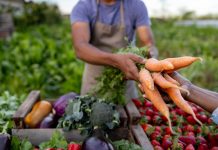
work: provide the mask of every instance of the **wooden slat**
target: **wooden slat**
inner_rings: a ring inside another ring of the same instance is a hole
[[[126,112],[123,106],[117,106],[116,108],[120,115],[120,123],[121,121],[120,126],[123,127],[127,127],[128,119]]]
[[[31,91],[31,92],[26,99],[18,109],[15,113],[13,117],[13,119],[15,123],[15,127],[18,128],[24,128],[24,124],[23,121],[25,117],[31,110],[33,106],[36,102],[36,101],[40,100],[40,91]]]
[[[128,113],[129,121],[129,125],[133,125],[132,124],[134,125],[138,123],[138,122],[141,118],[141,116],[138,110],[135,105],[132,101],[129,101],[125,107],[126,109],[127,115]]]
[[[152,150],[154,149],[147,136],[143,130],[140,125],[133,125],[132,127],[131,125],[131,130],[136,141],[136,143],[140,145],[143,149],[144,150]]]
[[[68,142],[74,141],[75,142],[80,142],[84,140],[86,138],[83,136],[79,134],[81,133],[77,130],[73,130],[69,132],[63,132],[62,129],[12,129],[12,135],[15,136],[19,137],[19,139],[25,139],[25,138],[31,142],[32,144],[36,146],[43,142],[48,141],[51,137],[53,132],[55,132],[57,130],[61,132],[65,137]]]
[[[67,132],[63,132],[63,130],[61,129],[12,129],[12,135],[15,136],[19,137],[19,139],[25,139],[25,138],[31,142],[32,144],[36,146],[43,142],[48,141],[51,137],[53,132],[54,132],[57,130],[61,132],[65,137],[68,143],[73,141],[76,142],[82,142],[86,137],[81,135],[79,130],[74,130]],[[108,134],[110,140],[114,141],[116,140],[127,139],[127,140],[131,138],[130,135],[130,131],[127,129],[129,128],[118,128],[114,130],[111,130]]]

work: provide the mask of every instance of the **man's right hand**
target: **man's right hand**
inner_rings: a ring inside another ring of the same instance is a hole
[[[125,54],[114,54],[115,65],[113,66],[121,70],[125,75],[125,77],[126,79],[138,81],[139,77],[139,72],[136,66],[136,63],[143,64],[145,63],[145,59],[137,55],[129,53]]]

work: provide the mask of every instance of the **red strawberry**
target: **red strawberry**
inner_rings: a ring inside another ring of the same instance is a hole
[[[168,150],[166,149],[170,148],[173,143],[172,142],[170,139],[163,139],[162,142],[161,146],[163,147],[161,148]]]
[[[197,126],[195,130],[195,133],[201,133],[202,131],[201,127],[199,126]]]
[[[191,135],[189,136],[181,136],[180,135],[179,140],[187,144],[190,144],[195,145],[196,143],[195,137]]]
[[[160,140],[161,139],[161,135],[160,132],[154,131],[150,136],[151,139],[154,140]]]
[[[208,117],[207,116],[203,114],[204,115],[200,115],[199,119],[202,123],[206,123],[208,119]]]
[[[152,103],[148,101],[144,101],[144,106],[147,107],[151,108],[153,105]]]
[[[171,135],[172,133],[170,129],[170,127],[166,127],[165,130],[165,134]]]
[[[207,142],[205,138],[201,136],[200,136],[196,137],[196,139],[197,143],[204,144],[208,145],[207,144]]]
[[[191,136],[195,136],[194,132],[188,132],[184,135]]]
[[[145,119],[148,124],[151,120],[151,116],[145,115]]]
[[[199,144],[199,145],[197,150],[209,150],[208,146],[205,144],[201,144],[203,143]]]
[[[179,109],[176,109],[176,113],[185,117],[186,115],[187,117],[187,113],[186,113],[181,109],[177,108]]]
[[[188,125],[184,127],[184,131],[190,132],[194,132],[194,127],[192,125]]]
[[[208,118],[207,122],[210,126],[213,122],[214,121],[210,118]]]
[[[198,110],[195,106],[191,106],[193,111],[194,111],[195,115],[198,111]]]
[[[162,131],[161,127],[160,126],[156,126],[155,129],[155,131],[157,131],[161,133]]]
[[[161,120],[160,116],[156,115],[154,115],[152,119],[153,123],[156,124],[160,124],[162,120]]]
[[[153,110],[149,108],[149,110],[148,108],[145,112],[145,114],[152,117],[154,113],[153,114]]]
[[[215,135],[213,135],[209,133],[208,136],[209,137],[207,137],[211,147],[218,146],[218,141],[216,140]]]
[[[132,100],[136,106],[137,107],[141,107],[142,105],[141,101],[137,99],[135,99],[133,98]]]
[[[162,115],[161,116],[162,120],[166,122],[167,121],[168,121],[166,117]]]
[[[186,119],[188,122],[189,123],[193,125],[197,123],[196,122],[193,117],[194,116],[189,115]]]
[[[165,150],[160,146],[156,146],[155,145],[154,150]]]
[[[218,150],[218,149],[217,145],[216,147],[213,147],[209,150]]]
[[[160,146],[160,143],[156,140],[152,140],[151,143],[153,146]]]
[[[191,144],[190,144],[184,149],[187,150],[195,150],[194,146]]]
[[[171,135],[167,134],[166,133],[163,137],[163,139],[170,139],[171,137]]]

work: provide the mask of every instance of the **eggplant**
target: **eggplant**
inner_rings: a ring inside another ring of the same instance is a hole
[[[10,135],[8,134],[0,134],[0,150],[9,150],[10,146]]]
[[[77,96],[79,95],[73,92],[71,92],[69,93],[64,95],[57,99],[53,104],[53,108],[55,109],[56,113],[56,115],[60,117],[64,115],[63,114],[65,113],[65,110],[67,106],[69,101],[73,99]]]
[[[100,129],[95,129],[93,135],[89,137],[86,139],[85,140],[82,145],[81,150],[114,150],[114,147],[113,146],[108,139],[104,136],[104,132]]]
[[[40,128],[55,128],[58,122],[58,117],[55,115],[51,113],[49,115],[45,117],[42,121],[37,127]]]

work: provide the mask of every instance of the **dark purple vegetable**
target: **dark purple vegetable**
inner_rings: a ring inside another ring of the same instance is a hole
[[[103,131],[99,130],[101,129],[96,129],[98,130],[95,130],[93,135],[90,137],[89,137],[83,142],[81,150],[114,150],[113,146],[112,145],[106,137],[104,136]]]
[[[44,118],[38,127],[39,128],[55,128],[58,122],[57,119],[58,121],[58,117],[51,113],[49,115]]]
[[[67,107],[69,100],[71,100],[75,98],[75,97],[79,95],[73,92],[71,92],[62,96],[54,102],[53,107],[55,109],[56,113],[56,115],[60,117],[63,116],[64,112],[65,112],[65,108]]]
[[[0,150],[9,150],[10,146],[10,135],[6,134],[0,134]]]

